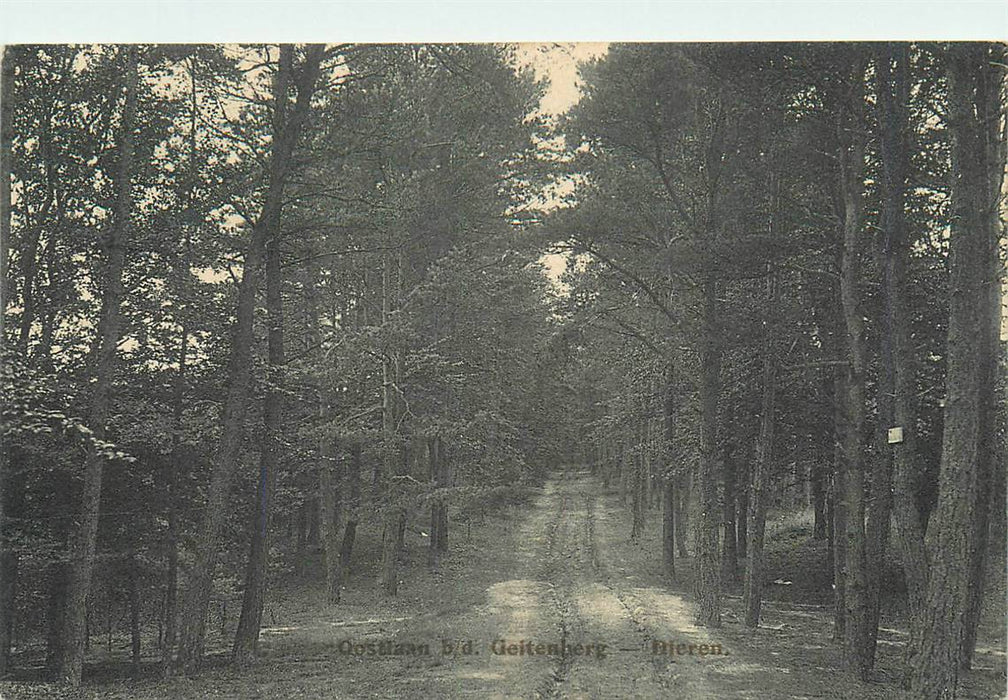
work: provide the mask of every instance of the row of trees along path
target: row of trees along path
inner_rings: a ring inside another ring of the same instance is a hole
[[[139,673],[145,637],[156,627],[157,666],[196,674],[208,652],[226,646],[238,666],[255,661],[267,598],[316,576],[334,606],[363,557],[376,559],[376,595],[397,596],[406,541],[421,532],[433,570],[451,553],[452,527],[563,463],[583,462],[632,509],[630,540],[641,539],[652,502],[662,504],[660,556],[669,583],[690,579],[696,625],[720,627],[727,593],[741,585],[744,625],[758,628],[771,564],[768,518],[809,509],[811,539],[828,573],[833,634],[847,672],[873,681],[881,621],[893,602],[893,580],[905,580],[903,684],[917,698],[954,698],[974,658],[991,576],[1004,545],[1005,389],[1004,295],[1005,49],[997,44],[617,45],[581,67],[582,99],[563,115],[542,112],[543,83],[508,45],[10,46],[4,50],[2,80],[3,445],[0,481],[0,677],[38,661],[55,681],[80,685],[92,632],[121,600],[128,611],[132,665]],[[233,640],[208,624],[208,610],[241,599]],[[567,265],[551,278],[543,264]]]

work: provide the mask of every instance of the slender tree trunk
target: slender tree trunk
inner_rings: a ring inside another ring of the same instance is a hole
[[[297,578],[304,578],[307,559],[307,528],[308,524],[307,503],[305,499],[301,499],[298,506],[296,517],[296,561],[295,565]]]
[[[982,389],[984,348],[988,334],[976,332],[988,322],[984,315],[987,304],[990,263],[986,258],[989,232],[989,173],[983,146],[985,106],[982,102],[984,76],[990,60],[987,44],[954,44],[948,57],[949,111],[948,121],[951,138],[952,185],[948,267],[950,304],[948,325],[946,391],[938,502],[930,518],[942,526],[927,528],[926,544],[930,560],[926,599],[920,615],[921,630],[911,641],[911,693],[922,700],[955,698],[963,659],[961,648],[969,602],[969,571],[974,532],[970,511],[976,508],[982,397]]]
[[[177,607],[179,558],[178,547],[178,478],[184,462],[182,439],[189,337],[189,307],[191,291],[192,230],[187,227],[185,232],[183,265],[177,280],[178,288],[177,293],[182,299],[180,311],[180,333],[172,412],[173,433],[170,457],[165,463],[165,492],[167,529],[166,536],[167,564],[163,615],[164,627],[161,645],[161,658],[162,674],[169,674],[177,633]],[[190,221],[196,221],[195,202],[195,190],[198,181],[197,136],[199,108],[197,88],[197,60],[195,52],[190,58],[189,70],[190,84],[189,165],[188,182],[184,193],[185,213]]]
[[[348,465],[349,470],[345,476],[346,491],[348,504],[348,513],[342,542],[340,550],[340,566],[342,578],[342,583],[345,583],[349,575],[352,552],[355,540],[360,496],[360,477],[362,453],[362,446],[358,441],[351,445],[350,458]]]
[[[253,320],[259,273],[267,241],[278,233],[270,228],[282,206],[284,186],[290,166],[292,154],[308,114],[324,48],[313,44],[308,50],[298,81],[297,99],[290,117],[286,119],[287,93],[291,81],[290,70],[281,69],[274,78],[274,138],[269,168],[269,182],[262,211],[254,227],[244,262],[238,293],[237,311],[228,370],[228,388],[222,420],[222,435],[213,461],[196,549],[195,561],[180,619],[180,634],[177,664],[193,671],[198,666],[204,639],[206,615],[212,590],[218,554],[218,541],[227,510],[226,503],[228,487],[237,462],[242,441],[248,391],[251,378],[251,351],[253,344]],[[284,47],[289,56],[292,48]]]
[[[718,406],[721,387],[720,378],[721,352],[717,322],[717,283],[713,273],[708,272],[702,288],[702,329],[700,408],[701,414],[701,454],[698,484],[700,498],[696,540],[694,595],[696,602],[694,620],[698,626],[721,627],[721,596],[720,559],[718,549],[718,535],[720,516],[718,511],[719,449],[717,432],[718,420]]]
[[[123,295],[123,275],[132,206],[132,178],[134,150],[134,129],[136,122],[138,74],[138,47],[129,45],[126,51],[125,97],[118,148],[120,156],[116,181],[116,200],[112,224],[104,242],[106,255],[105,280],[97,344],[97,357],[88,422],[96,437],[103,439],[111,401],[111,391],[116,368],[117,348],[121,334],[121,303]],[[60,654],[56,660],[57,679],[61,682],[75,687],[80,684],[83,664],[84,621],[92,575],[97,537],[102,479],[105,457],[90,444],[85,460],[80,520],[72,538],[64,612],[62,617]]]
[[[268,385],[265,392],[263,411],[263,431],[260,460],[260,472],[257,487],[257,506],[254,513],[250,552],[246,572],[243,600],[232,656],[238,663],[246,663],[257,653],[260,627],[267,586],[269,542],[272,519],[272,505],[279,465],[283,430],[284,396],[284,354],[281,257],[279,240],[280,214],[279,208],[275,212],[271,228],[275,234],[267,244],[266,277],[266,304],[268,320]],[[320,520],[332,514],[321,513]],[[323,522],[322,527],[327,528],[333,524]]]
[[[832,489],[832,474],[830,474],[826,480],[825,509],[826,529],[827,551],[827,565],[831,584],[835,584],[835,576],[836,572],[834,564],[834,544],[835,540],[834,531],[834,507]]]
[[[767,494],[770,478],[770,467],[774,439],[778,365],[778,356],[774,346],[774,327],[768,318],[765,323],[763,345],[763,380],[760,416],[760,427],[750,485],[750,494],[748,503],[747,554],[743,598],[746,627],[758,628],[760,618],[762,598],[763,556]],[[777,298],[777,280],[772,272],[767,278],[767,307],[772,310]]]
[[[68,578],[68,561],[58,560],[50,563],[47,569],[47,586],[48,590],[47,611],[46,668],[56,674],[59,660],[63,655],[62,648],[64,641],[61,635],[66,607],[66,593]]]
[[[737,467],[733,450],[730,443],[726,443],[724,451],[723,474],[723,494],[722,501],[723,523],[722,570],[722,581],[733,581],[737,578],[738,562],[738,549],[736,523],[736,495],[738,490],[737,477]]]
[[[740,467],[737,478],[737,483],[742,485],[738,490],[736,506],[736,520],[738,551],[738,558],[742,560],[748,560],[748,515],[750,500],[750,488],[752,467],[749,463],[748,454],[746,454],[744,459],[738,463]]]
[[[430,566],[435,569],[439,566],[441,554],[447,551],[447,506],[442,495],[432,501],[430,510],[431,528],[428,557]],[[428,439],[428,449],[430,476],[433,488],[442,494],[450,485],[444,443],[440,435],[435,434]]]
[[[631,500],[632,506],[632,526],[630,540],[636,542],[639,538],[643,529],[643,490],[642,485],[644,478],[644,429],[642,424],[638,423],[635,427],[635,433],[636,451],[632,476],[633,487]]]
[[[323,546],[326,592],[327,600],[331,603],[338,603],[340,599],[343,576],[341,569],[340,547],[341,543],[340,530],[342,485],[341,464],[337,460],[331,440],[326,440],[321,457],[319,486],[321,542]]]
[[[816,459],[810,466],[810,487],[813,510],[813,540],[824,540],[827,536],[827,526],[825,479],[826,463],[824,459]]]
[[[141,630],[140,623],[141,601],[139,586],[139,563],[134,552],[130,557],[129,566],[129,595],[130,617],[131,649],[131,666],[134,677],[139,676],[141,657]]]
[[[621,441],[618,460],[620,492],[620,499],[623,506],[627,506],[629,490],[627,484],[629,470],[628,467],[627,449],[625,441]]]
[[[675,480],[674,449],[676,424],[675,419],[675,401],[674,364],[670,361],[668,365],[665,386],[664,423],[665,433],[665,448],[666,461],[663,482],[663,570],[669,580],[675,580]]]
[[[687,543],[686,545],[690,517],[692,482],[691,474],[682,474],[677,490],[677,504],[675,516],[676,536],[676,545],[679,558],[688,558]]]
[[[449,489],[452,485],[450,454],[446,440],[442,436],[439,440],[439,478],[442,488]],[[438,512],[438,549],[443,554],[448,551],[449,523],[447,503],[442,502]]]
[[[398,591],[399,526],[402,510],[398,502],[397,484],[394,479],[399,461],[398,428],[398,402],[396,392],[398,386],[396,350],[387,348],[382,364],[382,468],[379,483],[388,501],[384,507],[383,520],[383,543],[379,585],[387,596],[396,596]],[[382,323],[386,324],[390,320],[392,309],[392,275],[390,255],[386,253],[383,259],[382,290]]]
[[[440,502],[436,497],[430,504],[430,528],[428,548],[428,565],[433,570],[437,570],[439,566],[438,531]],[[438,488],[439,467],[438,462],[438,439],[435,434],[427,438],[427,450],[430,486],[435,492]]]
[[[870,665],[874,664],[881,609],[881,577],[885,563],[885,554],[888,546],[892,513],[893,456],[888,443],[888,431],[893,413],[894,376],[891,332],[882,332],[880,340],[880,359],[876,385],[876,415],[875,436],[876,448],[871,461],[870,492],[867,504],[865,567],[867,620],[865,635],[867,648],[864,652]],[[890,253],[883,249],[878,256],[879,267],[884,269],[889,263]]]
[[[184,323],[180,345],[173,411],[174,433],[172,437],[172,449],[169,459],[165,461],[166,471],[166,488],[167,530],[166,534],[167,566],[164,605],[164,639],[161,650],[162,673],[166,675],[170,671],[171,655],[176,640],[177,624],[177,599],[179,559],[178,552],[178,518],[177,495],[178,476],[183,460],[183,451],[181,445],[182,420],[186,364],[186,352],[188,340]]]
[[[846,473],[841,443],[844,430],[843,403],[846,384],[845,372],[839,368],[835,371],[833,385],[834,407],[834,469],[831,493],[831,502],[833,506],[832,529],[833,554],[834,618],[834,639],[842,643],[846,635],[846,603],[845,596],[847,576],[846,551],[847,509],[845,494]]]

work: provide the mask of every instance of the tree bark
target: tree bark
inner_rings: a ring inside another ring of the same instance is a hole
[[[452,478],[449,446],[442,436],[439,441],[439,456],[440,482],[445,489],[452,487]],[[449,523],[448,504],[442,501],[438,513],[438,550],[443,554],[448,551]]]
[[[438,532],[439,526],[439,517],[440,501],[435,498],[431,501],[430,510],[430,529],[428,547],[428,566],[433,570],[437,570],[439,566]],[[427,438],[427,450],[430,486],[432,490],[437,491],[438,487],[439,471],[438,439],[435,434]]]
[[[845,612],[844,665],[862,680],[867,680],[873,661],[870,627],[871,589],[868,575],[865,527],[865,474],[863,433],[865,428],[865,373],[867,352],[860,287],[865,158],[864,89],[867,57],[858,49],[855,62],[847,76],[844,95],[839,107],[840,117],[837,136],[839,144],[839,190],[842,245],[841,252],[840,296],[843,315],[847,362],[845,366],[844,391],[837,395],[841,403],[841,465],[844,473],[842,496],[845,501],[845,583],[844,592]]]
[[[130,618],[131,650],[131,669],[134,677],[139,676],[141,657],[141,630],[140,623],[141,601],[139,586],[140,575],[139,564],[134,551],[129,558],[129,596]]]
[[[983,259],[990,222],[985,204],[988,180],[981,138],[983,105],[977,105],[977,91],[988,61],[988,47],[984,44],[961,44],[951,47],[948,66],[949,126],[951,141],[952,185],[948,264],[950,297],[947,348],[946,392],[938,500],[931,517],[939,526],[927,528],[926,545],[930,559],[926,598],[921,613],[921,631],[912,640],[911,693],[922,700],[956,698],[962,658],[961,650],[968,598],[970,551],[974,544],[970,510],[976,507],[981,399],[981,363],[986,334],[977,332],[986,322],[982,315],[987,288],[984,280],[991,266]]]
[[[435,569],[439,566],[441,554],[447,551],[447,505],[443,498],[444,490],[450,487],[449,476],[444,441],[440,435],[436,434],[428,439],[428,454],[430,462],[430,476],[433,488],[442,494],[432,501],[430,513],[431,527],[428,558],[430,566]]]
[[[748,560],[748,517],[750,498],[749,494],[752,468],[749,462],[747,453],[746,458],[742,460],[737,478],[737,483],[743,485],[738,490],[736,506],[736,520],[738,551],[738,558],[742,560]]]
[[[326,595],[328,602],[335,604],[340,601],[341,590],[343,579],[341,568],[340,548],[341,542],[340,534],[341,502],[343,488],[341,470],[341,465],[337,460],[331,439],[326,439],[324,443],[321,457],[319,487],[321,540],[323,547]]]
[[[390,597],[398,594],[398,562],[400,550],[399,529],[403,511],[398,501],[398,482],[394,479],[400,462],[400,447],[398,443],[398,421],[399,417],[397,392],[399,384],[397,349],[387,347],[382,363],[382,466],[378,484],[386,495],[387,502],[384,506],[382,555],[379,584],[384,593]],[[393,308],[392,271],[391,257],[387,252],[383,258],[382,281],[382,325],[389,322]]]
[[[14,56],[12,47],[5,46],[0,64],[0,341],[6,338],[5,316],[8,299],[8,255],[11,232],[11,158],[13,135]],[[0,449],[0,679],[6,674],[11,644],[10,634],[13,609],[13,592],[16,579],[16,557],[6,545],[6,501],[10,482],[9,471],[9,449]]]
[[[663,529],[662,534],[663,550],[663,570],[670,581],[675,579],[675,481],[673,460],[675,436],[675,403],[674,364],[670,361],[668,365],[665,384],[664,424],[665,432],[665,449],[666,461],[663,482]]]
[[[644,452],[645,448],[643,423],[638,422],[635,428],[636,453],[634,457],[634,465],[632,473],[632,482],[633,486],[631,502],[632,506],[632,516],[630,540],[636,542],[639,538],[643,529],[643,515],[644,507],[643,500],[644,460]]]
[[[847,512],[845,493],[846,472],[844,467],[841,443],[844,430],[843,423],[843,396],[846,391],[845,371],[838,367],[835,371],[833,381],[834,413],[833,417],[834,433],[834,466],[830,501],[832,505],[831,531],[834,598],[834,640],[842,643],[846,635],[846,604],[845,600],[846,578],[846,546]]]
[[[1002,267],[999,257],[1001,224],[1000,213],[1005,167],[1005,122],[1001,114],[1003,99],[1004,79],[1000,71],[987,67],[978,75],[976,101],[980,125],[983,129],[981,146],[985,161],[984,173],[987,177],[979,211],[987,225],[982,234],[981,265],[987,274],[981,284],[982,297],[978,332],[982,334],[980,361],[979,433],[975,503],[971,520],[971,538],[966,607],[960,659],[960,667],[967,671],[971,666],[976,644],[976,634],[983,603],[992,516],[999,495],[1004,493],[995,477],[997,465],[1006,461],[1003,439],[999,440],[997,430],[997,394],[999,384],[1004,384],[1005,371],[999,371]],[[1003,44],[992,48],[993,55],[987,65],[1004,64],[1006,53]]]
[[[720,517],[718,505],[719,449],[717,432],[719,399],[721,387],[720,378],[721,352],[717,323],[717,283],[713,272],[707,272],[702,288],[702,328],[700,408],[701,412],[701,454],[698,484],[700,498],[696,538],[694,595],[696,602],[694,617],[695,625],[721,627],[721,595],[720,562],[718,547]]]
[[[675,516],[676,538],[676,545],[679,558],[688,558],[687,541],[687,536],[689,528],[692,482],[691,475],[687,473],[679,477],[679,486],[677,490],[677,504]]]
[[[250,553],[247,565],[242,606],[233,649],[233,658],[239,663],[246,663],[258,652],[258,642],[267,584],[269,543],[272,520],[272,504],[275,490],[282,443],[284,404],[284,353],[281,257],[279,236],[281,220],[279,207],[272,212],[273,220],[270,224],[272,238],[267,242],[266,263],[266,302],[268,329],[267,385],[263,405],[263,430],[260,460],[260,471],[257,486],[257,506],[254,511]],[[320,514],[320,519],[332,514]]]
[[[137,102],[138,70],[138,47],[130,46],[125,49],[124,105],[118,142],[119,160],[116,178],[116,197],[113,220],[104,242],[106,262],[97,344],[97,361],[87,422],[97,438],[103,439],[110,406],[112,385],[116,369],[117,349],[121,334],[121,305],[123,294],[123,275],[132,206],[132,180]],[[56,663],[57,680],[75,687],[80,684],[83,664],[84,622],[93,569],[98,527],[102,480],[105,457],[90,443],[85,458],[80,520],[72,538],[64,611],[61,622],[61,643]]]
[[[927,561],[924,545],[924,531],[915,497],[920,470],[916,445],[917,420],[916,411],[917,383],[909,316],[906,311],[907,278],[906,271],[911,255],[911,241],[905,218],[906,180],[909,168],[908,149],[909,120],[907,111],[909,50],[907,45],[890,45],[876,54],[883,206],[880,242],[882,263],[883,329],[882,371],[891,377],[885,383],[891,386],[892,400],[880,406],[880,417],[888,421],[880,427],[901,427],[904,441],[891,446],[882,443],[881,448],[892,452],[893,517],[893,535],[901,556],[907,591],[909,626],[912,632],[916,629],[927,578]],[[888,416],[883,413],[887,407],[892,412]]]
[[[778,365],[778,356],[774,346],[774,327],[768,318],[765,322],[763,345],[763,380],[760,416],[760,427],[750,484],[748,505],[747,554],[743,596],[744,620],[746,627],[758,628],[760,618],[762,598],[763,552],[765,531],[766,501],[770,477],[770,467],[774,439]],[[773,309],[777,297],[777,280],[772,271],[767,280],[767,309]]]
[[[268,185],[263,208],[254,226],[243,266],[243,273],[239,285],[235,324],[228,369],[228,388],[222,420],[222,434],[213,462],[201,524],[194,565],[180,618],[180,634],[176,664],[192,671],[199,665],[205,630],[206,613],[211,595],[218,554],[218,542],[226,511],[227,492],[240,452],[251,372],[251,351],[253,343],[253,319],[259,272],[267,241],[277,233],[270,228],[283,204],[283,192],[289,171],[293,152],[307,118],[324,48],[313,44],[308,50],[299,76],[296,102],[291,115],[287,117],[287,93],[291,80],[290,71],[281,71],[274,77],[273,94],[274,111],[273,122],[274,140],[269,164]]]
[[[342,579],[341,583],[345,583],[349,575],[352,552],[355,540],[360,494],[360,477],[362,450],[360,443],[355,443],[351,446],[349,470],[345,477],[347,500],[347,520],[344,530],[344,534],[340,550],[340,567]]]
[[[736,579],[738,566],[738,550],[736,522],[737,467],[733,450],[730,443],[726,443],[724,450],[722,511],[723,515],[722,581],[732,581]]]
[[[183,259],[180,272],[177,277],[177,294],[182,300],[179,313],[180,332],[172,411],[173,434],[169,459],[165,461],[165,492],[167,529],[166,536],[167,564],[163,617],[164,627],[161,645],[162,674],[169,674],[177,633],[178,557],[178,509],[177,500],[178,476],[189,450],[183,451],[181,443],[185,400],[189,336],[189,303],[192,292],[190,283],[192,254],[192,230],[187,226],[184,230]],[[195,189],[198,181],[197,136],[199,107],[197,89],[197,60],[195,52],[190,58],[190,105],[188,181],[183,196],[187,221],[196,222]]]
[[[827,536],[828,525],[827,521],[825,480],[826,464],[825,459],[816,459],[810,466],[810,487],[813,512],[813,540],[825,540]]]

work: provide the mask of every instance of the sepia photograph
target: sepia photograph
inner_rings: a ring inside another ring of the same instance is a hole
[[[292,3],[301,24],[269,26],[285,3],[209,3],[213,12],[261,14],[257,32],[235,28],[209,38],[184,11],[171,37],[156,31],[170,4],[150,3],[136,24],[95,35],[114,3],[77,4],[77,35],[69,20],[6,12],[22,31],[3,33],[0,121],[0,699],[541,698],[992,700],[1006,697],[1008,393],[1008,81],[1008,15],[994,11],[985,36],[924,29],[908,6],[902,31],[869,26],[856,36],[787,31],[735,35],[772,3],[728,3],[675,32],[674,3],[627,3],[637,34],[618,20],[574,33],[564,15],[602,16],[587,3],[547,2],[537,21],[525,3],[497,3],[481,24],[514,13],[498,32],[464,34],[482,3],[395,14],[409,3],[373,3],[378,35],[359,18],[333,28],[334,3]],[[726,20],[729,35],[701,30]]]

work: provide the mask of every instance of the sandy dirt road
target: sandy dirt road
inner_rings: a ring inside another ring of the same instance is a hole
[[[415,676],[415,691],[441,697],[546,698],[671,697],[715,697],[700,664],[729,663],[730,651],[722,647],[720,657],[713,654],[716,642],[690,624],[688,611],[679,597],[637,586],[632,576],[627,578],[613,565],[610,549],[623,541],[599,496],[602,485],[587,472],[558,472],[549,482],[529,513],[515,522],[511,534],[519,559],[512,577],[496,582],[487,589],[486,602],[450,619],[440,627],[444,639],[456,639],[458,649],[471,642],[472,654],[449,654],[427,673]],[[675,645],[683,654],[654,654],[655,641]]]

